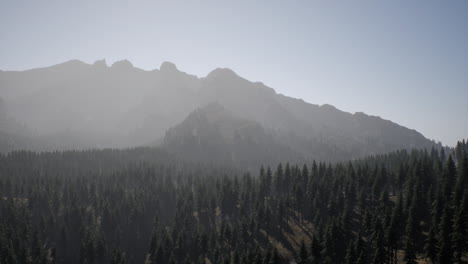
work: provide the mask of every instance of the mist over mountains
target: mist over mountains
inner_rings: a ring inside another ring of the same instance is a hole
[[[402,149],[421,148],[430,148],[437,145],[418,132],[381,118],[360,113],[353,114],[341,111],[330,105],[315,105],[277,93],[271,88],[259,82],[248,81],[229,69],[215,69],[205,77],[199,77],[179,71],[173,63],[165,62],[158,69],[147,71],[134,67],[128,60],[119,61],[109,66],[102,60],[90,65],[75,59],[58,65],[24,71],[0,71],[0,152],[6,152],[19,149],[50,150],[97,148],[118,148],[140,146],[160,146],[182,157],[195,160],[275,163],[281,160],[299,161],[312,159],[332,161],[350,159]]]

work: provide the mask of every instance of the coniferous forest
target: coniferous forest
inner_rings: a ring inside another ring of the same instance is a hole
[[[176,263],[270,264],[281,263],[340,263],[353,264],[376,263],[467,263],[468,144],[463,140],[452,150],[427,150],[400,151],[353,161],[332,164],[315,161],[305,164],[280,163],[274,167],[260,166],[256,172],[243,171],[234,167],[198,163],[180,162],[164,152],[153,148],[141,148],[122,150],[93,150],[38,153],[23,151],[0,155],[0,264],[25,263],[110,263],[114,264],[133,263],[171,264]]]
[[[117,0],[0,1],[0,264],[468,264],[468,0],[442,1],[257,1]]]

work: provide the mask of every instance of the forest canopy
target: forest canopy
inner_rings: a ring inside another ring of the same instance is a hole
[[[333,164],[315,161],[305,164],[278,163],[276,167],[259,167],[256,173],[245,172],[236,168],[196,163],[179,162],[163,151],[153,148],[139,148],[123,150],[96,150],[36,153],[23,151],[0,155],[0,263],[155,263],[160,264],[171,263],[288,263],[293,260],[297,263],[417,263],[422,260],[437,263],[460,263],[467,260],[467,206],[468,146],[463,140],[450,154],[443,150],[404,150],[358,160]]]

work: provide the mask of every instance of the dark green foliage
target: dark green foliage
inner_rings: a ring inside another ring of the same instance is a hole
[[[462,203],[457,210],[453,223],[452,229],[453,231],[451,235],[452,248],[454,256],[454,260],[458,263],[463,263],[462,260],[463,254],[467,253],[468,247],[467,224],[466,222],[467,218],[466,210],[467,202],[467,193],[465,193],[464,198]]]
[[[298,256],[297,257],[297,264],[307,264],[309,259],[309,253],[307,251],[304,241],[302,241],[301,244]]]
[[[431,228],[425,242],[424,249],[424,250],[426,257],[430,258],[432,262],[435,262],[437,259],[437,249],[436,244],[437,246],[437,240],[436,240],[434,228]]]
[[[126,261],[125,253],[123,253],[119,250],[114,250],[111,257],[110,264],[127,264],[127,259]]]
[[[404,260],[406,264],[417,264],[416,259],[417,259],[416,256],[415,244],[413,239],[409,238],[408,240],[407,238],[406,244],[404,249],[405,251]],[[447,262],[440,262],[443,263],[449,263]]]
[[[152,149],[118,150],[44,153],[18,152],[0,156],[0,263],[153,263],[157,264],[180,263],[220,263],[241,264],[248,263],[271,264],[287,263],[293,259],[302,264],[333,263],[359,264],[364,263],[397,264],[397,251],[403,251],[405,263],[414,263],[424,255],[437,263],[460,263],[467,251],[466,192],[466,152],[457,153],[454,158],[432,151],[403,151],[346,163],[329,164],[315,161],[308,166],[285,163],[273,167],[261,167],[258,175],[225,166],[182,163]],[[301,232],[298,244],[292,243],[288,236],[297,235]]]

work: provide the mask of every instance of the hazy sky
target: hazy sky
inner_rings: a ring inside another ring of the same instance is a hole
[[[162,61],[172,61],[183,71],[203,77],[213,69],[219,67],[230,68],[249,80],[263,82],[278,92],[316,104],[331,104],[342,110],[377,115],[421,132],[427,137],[453,146],[457,139],[468,138],[468,0],[436,1],[220,1],[106,1],[42,1],[0,0],[0,70],[19,70],[48,66],[72,59],[79,59],[89,63],[105,58],[109,64],[124,58],[129,59],[135,66],[145,69],[159,68]]]

